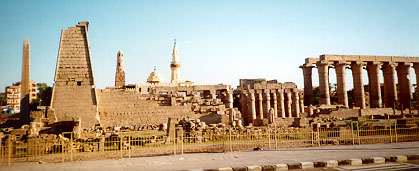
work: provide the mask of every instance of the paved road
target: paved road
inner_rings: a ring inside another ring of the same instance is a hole
[[[0,166],[0,170],[40,170],[44,171],[55,170],[142,170],[181,170],[204,169],[211,169],[225,167],[239,167],[255,165],[268,165],[285,163],[310,162],[330,160],[343,160],[355,158],[381,157],[403,155],[419,155],[419,142],[401,142],[403,143],[381,144],[360,145],[348,146],[327,146],[308,148],[298,148],[273,150],[242,152],[212,153],[184,154],[182,155],[158,156],[149,157],[129,158],[110,160],[83,161],[60,163],[52,163],[40,164],[32,162],[22,163],[15,163],[10,166]]]

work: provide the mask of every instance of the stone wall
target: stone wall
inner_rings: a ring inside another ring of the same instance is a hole
[[[106,89],[104,90],[97,90],[98,104],[98,109],[99,115],[101,119],[101,125],[105,127],[111,126],[122,125],[130,125],[153,124],[167,123],[169,117],[174,118],[181,118],[188,117],[193,119],[201,117],[201,115],[193,113],[190,105],[180,106],[168,106],[159,102],[155,100],[146,100],[145,96],[141,96],[140,92],[133,91],[117,90],[110,90]]]

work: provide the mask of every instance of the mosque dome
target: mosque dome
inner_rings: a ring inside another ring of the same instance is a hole
[[[151,73],[150,74],[147,80],[147,83],[157,84],[161,82],[162,80],[162,79],[159,72],[154,69],[155,70]]]

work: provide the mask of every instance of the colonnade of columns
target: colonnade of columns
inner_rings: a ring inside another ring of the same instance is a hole
[[[411,62],[371,62],[353,61],[349,62],[341,61],[328,61],[320,60],[315,64],[318,70],[319,80],[320,100],[320,104],[330,105],[329,74],[329,66],[333,65],[335,69],[337,79],[337,89],[338,103],[346,107],[349,107],[347,94],[345,76],[346,78],[346,67],[349,66],[352,72],[353,82],[353,90],[354,106],[362,109],[366,108],[364,84],[362,79],[363,75],[362,72],[365,65],[368,73],[369,86],[370,92],[370,108],[379,108],[383,107],[382,98],[384,98],[384,107],[393,107],[393,105],[399,105],[408,108],[411,106],[412,92],[410,77],[410,72]],[[312,71],[313,66],[310,64],[305,64],[299,67],[302,68],[304,77],[304,105],[308,106],[313,104]],[[384,97],[382,97],[379,75],[380,67],[383,73],[384,83]],[[413,66],[418,81],[419,78],[419,63],[414,63]],[[397,87],[396,86],[396,71],[398,80]],[[395,103],[399,100],[399,104]]]
[[[296,88],[294,89],[251,89],[249,90],[241,96],[242,100],[242,107],[248,114],[247,119],[248,123],[253,123],[253,125],[259,125],[263,119],[268,119],[272,120],[276,118],[296,117],[300,117],[300,110],[301,110],[299,94]],[[273,116],[270,116],[270,110],[273,109]]]

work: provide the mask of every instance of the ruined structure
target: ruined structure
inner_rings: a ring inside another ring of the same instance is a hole
[[[371,108],[393,107],[393,105],[398,105],[399,109],[411,107],[412,93],[412,89],[410,79],[410,68],[412,64],[416,74],[416,79],[419,80],[419,57],[383,56],[348,55],[347,55],[331,55],[327,54],[319,56],[321,58],[306,58],[305,62],[306,63],[299,67],[302,68],[304,76],[304,86],[305,106],[313,104],[312,67],[314,63],[318,70],[319,78],[320,100],[320,104],[325,105],[330,105],[329,84],[329,67],[333,66],[335,68],[337,79],[337,88],[338,104],[349,108],[345,81],[346,69],[347,65],[351,67],[354,86],[354,106],[362,109],[366,108],[365,92],[364,87],[362,69],[366,66],[368,74],[370,93],[369,103]],[[380,68],[382,70],[384,81],[384,95],[383,97],[380,88],[379,73]],[[396,85],[396,73],[398,81]]]
[[[55,80],[50,109],[43,111],[47,114],[37,115],[42,117],[45,116],[52,122],[73,121],[78,127],[85,128],[91,128],[96,125],[107,127],[122,125],[126,126],[131,125],[154,124],[167,123],[168,118],[184,118],[199,119],[207,124],[220,123],[241,125],[241,113],[237,108],[233,108],[233,98],[231,85],[193,85],[193,82],[188,81],[184,82],[179,82],[179,71],[180,65],[178,51],[175,43],[173,50],[171,66],[172,72],[172,78],[170,84],[163,83],[159,73],[155,70],[150,74],[146,84],[142,85],[138,84],[131,84],[125,85],[123,62],[123,54],[120,50],[118,53],[117,67],[115,79],[115,87],[103,89],[96,89],[94,83],[89,47],[87,36],[88,22],[81,22],[75,26],[62,31]]]
[[[28,38],[26,37],[23,44],[22,63],[22,73],[20,85],[20,118],[23,124],[24,123],[28,123],[29,121],[29,105],[32,100],[30,97],[31,84],[30,83],[30,44]]]
[[[117,62],[115,78],[115,88],[120,88],[125,86],[125,78],[124,61],[123,53],[122,51],[118,51],[117,56]]]
[[[90,54],[90,50],[87,33],[88,29],[88,22],[80,22],[74,27],[70,27],[66,30],[62,30],[57,62],[54,84],[51,102],[51,115],[54,111],[56,113],[48,117],[61,121],[72,120],[79,117],[82,121],[84,126],[91,127],[99,123],[97,104],[97,96],[95,87]]]
[[[242,116],[243,116],[245,124],[251,124],[257,126],[266,125],[266,123],[274,123],[278,121],[278,125],[283,125],[283,123],[279,123],[279,120],[287,118],[299,118],[300,114],[304,112],[300,100],[298,90],[296,84],[288,82],[284,83],[277,83],[276,80],[257,82],[251,82],[246,79],[242,79],[245,83],[239,83],[244,86],[242,91],[240,95],[241,107]]]

